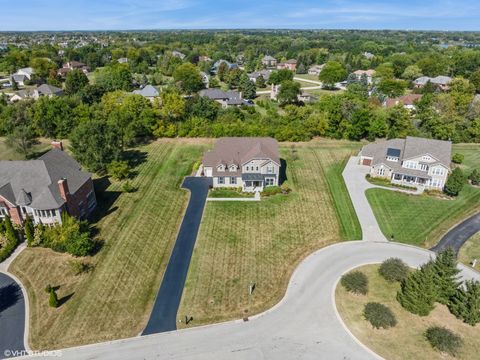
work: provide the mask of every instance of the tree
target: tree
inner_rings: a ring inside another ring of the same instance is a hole
[[[452,314],[466,323],[473,326],[480,322],[480,283],[477,281],[465,281],[464,287],[460,286],[450,299],[449,308]]]
[[[176,68],[173,74],[174,79],[179,85],[182,90],[188,94],[194,93],[202,89],[204,86],[200,72],[198,68],[194,65],[190,63],[184,63]]]
[[[227,63],[224,61],[223,61],[218,65],[217,75],[220,81],[225,81],[226,77],[227,76],[229,71],[229,67]]]
[[[319,76],[319,80],[323,82],[326,88],[333,88],[337,82],[343,81],[348,76],[347,71],[343,65],[339,62],[335,61],[328,61],[323,68]]]
[[[7,145],[11,146],[18,152],[25,156],[29,155],[30,150],[34,143],[37,137],[33,125],[33,102],[29,101],[21,101],[15,103],[7,108],[5,112],[6,122],[5,126],[7,135]]]
[[[90,171],[97,172],[101,172],[105,171],[108,164],[115,160],[119,160],[122,152],[121,139],[121,135],[115,127],[107,124],[105,120],[97,118],[93,118],[79,124],[77,128],[73,131],[70,139],[71,143],[71,149],[75,158]]]
[[[238,89],[241,93],[242,91],[243,98],[250,99],[252,99],[256,97],[256,90],[255,83],[249,79],[249,78],[244,72],[241,77]]]
[[[477,93],[480,93],[480,69],[471,74],[469,79],[471,84],[474,86]]]
[[[256,82],[255,84],[257,88],[262,89],[260,88],[264,88],[266,87],[266,83],[264,77],[261,75],[257,77]]]
[[[79,93],[85,86],[89,84],[89,81],[86,75],[80,69],[75,69],[68,72],[66,76],[65,85],[65,93],[70,95]]]
[[[401,77],[406,80],[412,81],[422,76],[422,70],[416,65],[411,65],[406,68],[405,69]]]
[[[410,135],[414,132],[414,128],[411,119],[411,115],[408,110],[401,105],[396,106],[387,110],[386,121],[388,125],[388,138],[404,138],[408,135]]]
[[[448,304],[450,299],[455,293],[459,285],[458,277],[457,276],[460,271],[457,267],[456,254],[454,250],[449,248],[438,253],[436,258],[432,264],[432,269],[434,274],[433,278],[436,290],[436,301],[443,304]]]
[[[118,90],[131,91],[133,78],[130,70],[127,64],[114,64],[104,68],[98,72],[96,79],[96,84],[103,88],[107,92]]]
[[[34,239],[34,227],[32,219],[28,216],[27,216],[24,223],[24,233],[27,240],[27,242],[28,246],[32,246]]]
[[[433,310],[436,297],[435,289],[435,285],[433,281],[433,276],[434,276],[431,263],[429,263],[424,265],[418,270],[411,272],[407,278],[401,282],[401,288],[397,294],[397,299],[402,306],[403,307],[410,312],[422,316],[426,316]]]
[[[49,305],[50,307],[57,308],[59,305],[58,298],[56,292],[54,288],[50,288],[49,297]]]
[[[462,164],[462,163],[464,159],[464,155],[460,153],[454,153],[454,155],[452,157],[452,162],[456,164]]]
[[[279,102],[283,105],[286,104],[293,104],[298,102],[298,96],[301,92],[299,83],[291,80],[287,80],[283,82],[282,83],[277,97]]]
[[[377,90],[381,93],[388,97],[397,97],[403,95],[407,86],[408,85],[404,82],[405,81],[386,78],[384,80],[382,77],[382,79],[378,85]]]
[[[409,271],[408,267],[401,259],[397,258],[389,258],[383,262],[379,268],[379,274],[388,281],[393,282],[397,281],[400,282],[407,278]]]
[[[444,188],[444,192],[448,195],[453,196],[458,196],[464,185],[466,180],[463,171],[459,168],[455,168],[449,175]]]
[[[128,178],[130,174],[130,171],[129,166],[127,161],[120,161],[114,160],[107,166],[107,170],[109,174],[109,175],[118,180],[122,180]]]
[[[46,79],[49,75],[51,71],[52,70],[56,70],[57,67],[55,63],[49,59],[44,57],[36,57],[38,58],[33,58],[30,63],[30,64],[34,71],[35,75],[39,77],[39,78]]]
[[[293,80],[294,76],[293,72],[287,69],[280,69],[282,70],[277,70],[272,72],[270,75],[268,82],[270,84],[278,85],[287,80]]]
[[[474,169],[471,174],[470,173],[469,180],[470,180],[472,185],[476,185],[476,186],[480,185],[480,172],[476,169]]]
[[[229,71],[227,76],[226,77],[225,81],[228,85],[231,88],[235,88],[239,86],[242,75],[244,75],[244,72],[241,70],[237,68]]]

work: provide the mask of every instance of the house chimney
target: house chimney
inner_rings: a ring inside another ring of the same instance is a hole
[[[63,145],[62,141],[57,141],[55,140],[51,142],[51,144],[52,148],[61,150],[62,152],[63,150]]]
[[[68,186],[67,179],[65,178],[63,178],[58,181],[58,184],[61,198],[66,202],[68,202],[66,198],[70,195]]]

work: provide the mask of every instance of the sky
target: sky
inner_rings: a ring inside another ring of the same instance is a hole
[[[418,30],[480,30],[480,0],[388,0],[384,1],[360,0],[255,0],[220,1],[208,0],[67,0],[24,0],[18,1],[0,0],[0,31],[73,30],[119,30],[152,29],[233,29],[260,28],[275,29],[395,29]]]

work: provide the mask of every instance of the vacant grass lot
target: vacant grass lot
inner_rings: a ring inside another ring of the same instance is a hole
[[[480,144],[454,144],[453,147],[453,153],[460,153],[464,155],[464,160],[461,166],[468,174],[475,168],[480,171]]]
[[[458,257],[459,261],[468,266],[472,266],[471,262],[475,259],[477,259],[477,263],[475,269],[480,271],[480,231],[478,233],[471,237],[462,247],[459,252]]]
[[[0,160],[25,160],[25,156],[6,144],[6,140],[4,137],[0,137]],[[50,148],[50,140],[46,139],[40,139],[37,144],[34,145],[32,149],[32,153],[31,157],[35,157],[36,155],[40,155],[46,151]]]
[[[139,189],[134,193],[121,193],[121,183],[113,183],[103,192],[97,190],[98,200],[106,214],[97,224],[99,238],[105,242],[98,254],[86,260],[95,265],[92,272],[78,276],[72,274],[68,266],[70,256],[39,248],[27,248],[13,263],[12,270],[27,287],[30,306],[30,345],[35,349],[58,348],[115,339],[125,337],[136,336],[145,326],[170,255],[188,198],[188,193],[180,188],[182,178],[191,172],[192,166],[211,142],[204,140],[164,140],[140,147],[138,157],[146,154],[146,160],[137,167],[138,175],[131,183]],[[63,304],[57,309],[48,308],[48,295],[43,291],[47,284],[59,286],[58,295]]]
[[[441,199],[426,195],[410,195],[383,189],[370,189],[365,192],[382,231],[388,239],[393,235],[395,241],[426,247],[431,247],[453,226],[470,215],[478,211],[478,206],[480,202],[480,189],[466,185],[458,197],[454,200]]]
[[[455,359],[450,356],[434,350],[423,335],[429,326],[442,326],[446,327],[462,337],[464,344],[457,359],[469,359],[478,358],[478,350],[480,346],[480,326],[473,327],[462,322],[454,317],[444,305],[436,304],[436,308],[427,317],[421,317],[410,313],[402,308],[396,299],[396,294],[399,288],[399,283],[389,283],[378,274],[378,265],[369,265],[356,269],[365,273],[369,280],[369,291],[366,296],[350,294],[339,284],[336,289],[336,302],[337,308],[343,320],[350,330],[362,343],[381,356],[386,359]],[[369,322],[365,320],[362,314],[365,304],[372,301],[379,302],[389,307],[394,314],[398,322],[396,326],[387,330],[383,329],[374,329]]]
[[[288,195],[276,195],[255,203],[235,202],[211,202],[207,204],[183,295],[178,317],[193,316],[192,326],[243,317],[265,310],[281,300],[293,270],[305,256],[322,247],[338,241],[361,238],[361,231],[341,175],[344,162],[352,153],[358,151],[359,144],[321,140],[315,140],[309,143],[282,146],[281,157],[286,160],[288,181],[293,191]],[[247,295],[250,283],[255,283],[255,290],[252,296]]]

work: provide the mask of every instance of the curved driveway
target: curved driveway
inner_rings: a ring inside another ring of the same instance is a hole
[[[270,310],[252,318],[247,322],[237,321],[146,336],[62,350],[64,355],[70,359],[136,359],[140,358],[185,359],[317,359],[375,359],[376,355],[355,341],[336,314],[333,292],[340,276],[354,267],[370,263],[377,263],[393,256],[401,258],[411,266],[417,266],[427,261],[434,255],[430,251],[394,243],[380,242],[350,242],[333,245],[320,250],[306,258],[296,270],[291,279],[284,299]],[[462,266],[462,275],[468,278],[478,278],[478,274]]]
[[[24,350],[25,310],[25,302],[21,288],[10,276],[0,272],[0,358],[3,358],[4,354],[7,354],[5,350],[14,351]]]
[[[475,234],[480,231],[480,212],[464,221],[450,230],[431,250],[437,252],[450,247],[454,249],[457,253],[466,241]]]
[[[211,182],[211,178],[186,177],[181,187],[190,190],[190,199],[168,264],[147,325],[142,334],[147,335],[167,331],[176,330],[176,323],[177,313],[180,302],[194,246],[202,217],[203,211]]]

